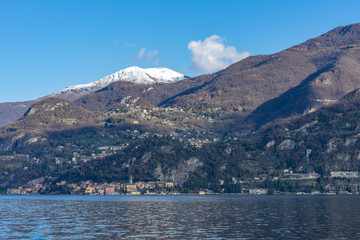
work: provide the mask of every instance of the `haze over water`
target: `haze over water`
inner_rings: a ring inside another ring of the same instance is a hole
[[[360,197],[356,196],[0,196],[0,239],[7,239],[152,239],[290,239],[352,239],[360,237],[359,223]]]

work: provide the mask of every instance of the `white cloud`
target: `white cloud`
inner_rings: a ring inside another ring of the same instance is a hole
[[[144,46],[139,52],[137,56],[136,55],[136,60],[141,61],[151,61],[153,57],[157,55],[158,53],[158,51],[157,50],[149,52],[146,52],[146,48]]]
[[[243,52],[241,53],[237,52],[236,48],[232,46],[225,46],[223,43],[223,39],[216,35],[208,37],[203,41],[192,41],[188,43],[188,48],[191,52],[193,56],[191,70],[194,71],[204,73],[211,73],[224,68],[235,62],[245,58],[249,56],[249,52]]]

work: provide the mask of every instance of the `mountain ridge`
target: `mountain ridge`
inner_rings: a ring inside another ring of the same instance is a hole
[[[249,117],[253,112],[258,113],[267,104],[274,102],[276,98],[295,88],[311,76],[319,73],[318,83],[303,89],[304,94],[314,95],[305,102],[307,107],[301,111],[291,111],[292,114],[302,114],[308,111],[312,111],[329,103],[328,99],[334,102],[359,86],[354,80],[350,84],[351,66],[358,66],[359,61],[357,57],[360,44],[360,24],[352,24],[345,26],[338,27],[312,39],[274,54],[266,55],[251,56],[231,65],[227,68],[216,73],[198,76],[193,78],[187,78],[181,74],[177,74],[174,81],[166,81],[171,87],[161,84],[145,74],[147,81],[140,81],[142,86],[144,82],[153,86],[132,87],[128,84],[118,83],[115,75],[123,70],[91,83],[69,87],[44,97],[58,97],[73,101],[85,108],[93,110],[107,111],[125,98],[130,98],[138,104],[149,104],[153,106],[187,108],[197,109],[201,111],[220,108],[234,115],[234,118],[245,118],[249,121],[256,118]],[[340,86],[340,92],[335,89],[329,91],[319,85],[322,80],[326,82],[329,77],[333,78],[332,82],[336,82],[344,76],[348,79],[343,82],[344,87]],[[5,111],[1,111],[2,106],[0,103],[0,116],[4,124],[19,118],[20,110],[16,111],[14,116],[6,117]],[[293,101],[287,108],[300,109],[298,101]],[[264,117],[271,121],[276,119],[276,115],[271,117]],[[339,62],[335,65],[330,68],[330,62]],[[256,128],[261,122],[251,123]],[[330,71],[341,71],[338,75]],[[278,115],[288,117],[284,112]],[[119,92],[117,96],[114,92],[115,88]],[[109,97],[106,97],[106,91],[109,91]],[[140,69],[133,66],[132,70]],[[177,81],[180,77],[183,81]],[[93,103],[97,106],[89,106]],[[278,107],[277,112],[282,111]],[[101,90],[101,94],[96,92]],[[301,95],[299,91],[297,95]],[[322,96],[314,96],[318,94]]]
[[[116,72],[98,80],[89,83],[67,87],[52,94],[47,95],[34,100],[18,102],[14,102],[0,103],[0,127],[5,126],[10,123],[14,122],[23,116],[23,115],[32,104],[48,98],[61,98],[67,100],[74,101],[86,95],[101,89],[109,85],[111,82],[122,81],[132,82],[138,84],[164,83],[169,83],[182,80],[188,77],[175,71],[165,67],[144,69],[139,67],[134,66]]]

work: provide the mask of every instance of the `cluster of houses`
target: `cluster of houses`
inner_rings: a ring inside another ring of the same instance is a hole
[[[145,182],[139,181],[135,183],[119,183],[117,182],[108,184],[104,184],[94,183],[89,181],[85,182],[82,182],[80,186],[76,186],[76,188],[70,193],[75,194],[100,195],[117,195],[121,194],[138,195],[164,194],[167,194],[173,191],[176,184],[172,182],[153,181],[149,182]]]
[[[205,111],[199,114],[194,113],[190,111],[187,111],[181,108],[173,108],[169,107],[165,108],[161,108],[157,107],[144,109],[139,106],[135,106],[126,104],[128,110],[124,111],[117,110],[113,112],[113,116],[122,116],[128,118],[134,124],[138,124],[144,121],[152,122],[156,125],[163,125],[174,126],[179,123],[183,124],[186,123],[190,123],[195,121],[197,122],[201,121],[214,122],[212,118],[206,115]],[[218,111],[219,109],[215,110]]]
[[[0,155],[0,160],[15,160],[13,159],[27,161],[30,159],[30,156],[26,154],[15,154],[17,153],[10,155]]]
[[[122,194],[133,195],[172,194],[174,190],[174,188],[178,184],[171,182],[153,181],[149,182],[145,182],[139,181],[135,183],[121,183],[117,182],[109,183],[96,183],[89,180],[87,181],[83,181],[77,184],[69,184],[64,180],[55,184],[58,186],[66,186],[70,191],[71,195],[118,195]],[[39,194],[40,192],[50,188],[50,185],[46,184],[45,185],[37,183],[32,185],[16,188],[7,188],[7,195],[30,195]]]
[[[284,176],[283,177],[287,179],[298,180],[305,180],[316,179],[321,177],[321,175],[317,173],[295,173],[290,169],[286,169],[282,172],[284,172]],[[330,177],[333,178],[349,178],[347,179],[354,178],[359,178],[360,176],[358,171],[331,171],[330,173]]]
[[[38,194],[40,190],[44,189],[45,186],[42,184],[35,184],[32,186],[28,186],[16,188],[8,188],[6,194],[9,195],[31,195]]]
[[[190,138],[192,139],[188,139],[189,144],[198,148],[200,148],[204,145],[202,144],[213,142],[208,139],[200,139]],[[213,140],[216,141],[216,139]]]
[[[334,178],[359,178],[359,172],[357,171],[332,171],[331,173],[331,177]]]

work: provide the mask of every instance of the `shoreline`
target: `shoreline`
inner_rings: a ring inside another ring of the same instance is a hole
[[[180,193],[178,194],[113,194],[109,195],[89,194],[0,194],[0,196],[103,196],[101,197],[107,196],[111,197],[118,196],[132,196],[136,197],[153,196],[158,196],[156,197],[163,196],[335,196],[360,195],[359,193],[284,193],[264,194],[260,194],[238,193],[213,193],[209,194],[187,193]]]

